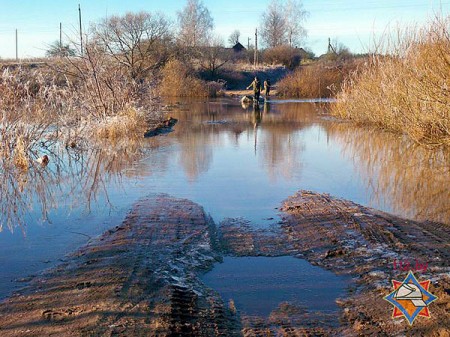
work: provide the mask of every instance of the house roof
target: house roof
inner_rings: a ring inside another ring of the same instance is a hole
[[[232,48],[235,52],[239,52],[247,49],[239,42],[237,42]]]

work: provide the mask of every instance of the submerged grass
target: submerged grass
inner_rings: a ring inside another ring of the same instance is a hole
[[[377,52],[372,54],[370,59],[361,71],[355,74],[344,83],[342,90],[337,96],[338,101],[332,109],[332,113],[337,116],[353,120],[359,123],[376,125],[382,128],[401,133],[405,133],[418,143],[450,146],[450,37],[449,33],[450,23],[450,17],[434,19],[428,26],[421,28],[412,28],[396,32],[395,37],[387,36],[379,46]]]
[[[111,140],[115,140],[128,137],[133,134],[138,133],[142,135],[145,131],[146,121],[145,117],[142,111],[140,111],[133,107],[120,111],[117,115],[108,117],[100,121],[96,127],[94,128],[98,137],[107,139]]]

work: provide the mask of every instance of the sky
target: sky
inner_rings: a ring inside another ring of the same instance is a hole
[[[76,37],[78,33],[78,4],[81,5],[83,25],[83,30],[87,31],[90,25],[108,16],[140,11],[161,12],[176,22],[177,12],[184,7],[187,0],[35,0],[0,0],[0,59],[15,58],[16,51],[15,34],[17,28],[19,58],[38,57],[44,56],[46,50],[51,43],[59,39],[59,27],[62,23],[63,38],[67,41]],[[450,14],[450,0],[367,0],[363,1],[345,0],[303,0],[303,7],[309,14],[305,26],[309,36],[301,47],[306,47],[318,55],[325,53],[328,45],[328,38],[335,39],[346,46],[354,53],[367,52],[373,43],[374,37],[386,31],[387,27],[391,27],[415,24],[426,24],[437,12],[446,16]],[[226,41],[231,33],[236,29],[241,32],[240,42],[247,46],[248,38],[254,41],[255,28],[260,27],[262,14],[267,8],[270,0],[245,1],[241,0],[202,0],[214,19],[214,32]]]

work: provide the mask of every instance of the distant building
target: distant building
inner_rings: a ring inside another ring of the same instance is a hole
[[[246,48],[239,42],[237,42],[232,48],[234,52],[239,53],[246,50]]]
[[[310,54],[312,53],[306,51],[302,48],[301,47],[299,48],[296,47],[296,50],[297,52],[300,56],[302,60],[307,59],[312,59],[313,57],[314,56]]]

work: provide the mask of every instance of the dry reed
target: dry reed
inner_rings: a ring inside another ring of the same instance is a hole
[[[391,131],[408,134],[415,142],[450,146],[450,114],[449,110],[450,102],[450,37],[449,33],[450,17],[446,18],[437,18],[427,26],[422,28],[412,28],[397,31],[394,39],[391,35],[384,37],[383,43],[378,46],[377,52],[372,54],[370,61],[365,64],[364,69],[347,80],[338,96],[338,101],[331,111],[334,115],[361,123],[373,124]]]
[[[193,71],[179,60],[171,59],[162,70],[162,78],[160,90],[162,96],[171,97],[208,97],[214,95],[209,91],[214,88],[210,87],[203,81],[195,76]]]
[[[283,97],[306,98],[324,98],[333,96],[335,93],[340,91],[343,81],[351,72],[355,70],[361,61],[359,60],[349,60],[345,61],[320,61],[299,67],[297,70],[287,76],[278,83],[278,94]]]
[[[117,114],[106,118],[99,121],[94,127],[97,136],[101,138],[106,138],[109,140],[116,140],[122,138],[127,138],[134,135],[138,137],[137,133],[143,135],[146,127],[146,121],[143,112],[131,107],[121,111]]]

